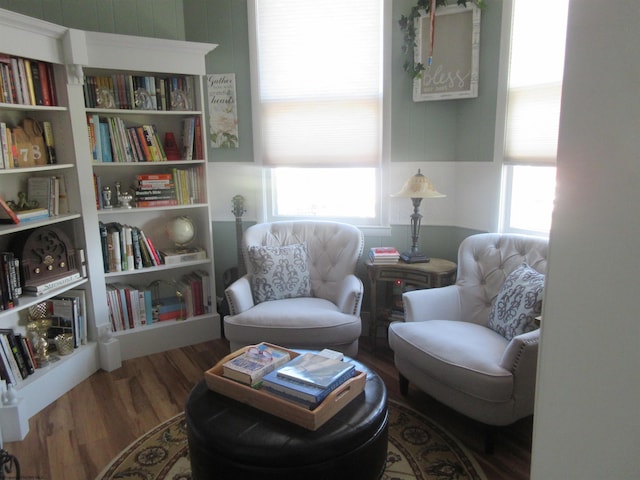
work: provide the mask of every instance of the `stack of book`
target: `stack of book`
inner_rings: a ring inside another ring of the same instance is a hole
[[[169,173],[161,173],[159,174],[139,174],[137,177],[137,185],[134,193],[135,197],[135,207],[148,207],[169,206],[178,205],[173,174]]]
[[[278,367],[289,361],[291,357],[288,351],[280,349],[264,342],[249,348],[243,353],[231,359],[223,364],[223,376],[251,386],[256,386],[262,381],[264,376],[271,372]]]
[[[369,258],[372,264],[392,264],[397,263],[400,257],[398,250],[394,247],[371,247],[369,254]]]
[[[355,375],[355,365],[335,356],[340,353],[329,350],[324,350],[319,353],[303,353],[281,367],[265,375],[262,380],[262,387],[270,393],[304,407],[313,410],[332,392]]]

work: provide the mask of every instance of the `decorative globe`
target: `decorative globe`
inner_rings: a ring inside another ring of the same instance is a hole
[[[196,235],[196,229],[192,219],[186,216],[179,216],[170,220],[166,225],[166,232],[169,239],[179,246],[183,246],[187,245],[193,241]]]

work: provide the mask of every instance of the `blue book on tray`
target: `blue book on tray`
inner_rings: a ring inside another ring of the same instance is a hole
[[[316,387],[327,388],[338,382],[338,386],[353,375],[355,368],[355,364],[312,353],[306,353],[296,357],[277,370],[278,376],[293,381]]]
[[[355,373],[355,367],[352,363],[353,368],[349,369],[340,377],[327,387],[321,387],[308,385],[279,376],[277,371],[273,371],[264,376],[262,380],[262,387],[272,393],[311,409],[315,408],[334,390],[351,378]]]

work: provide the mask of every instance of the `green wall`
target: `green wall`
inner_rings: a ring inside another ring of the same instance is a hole
[[[212,43],[220,45],[206,58],[207,73],[236,73],[240,147],[236,149],[208,149],[211,162],[253,162],[247,8],[246,1],[235,0],[0,0],[0,7],[69,27],[87,30]],[[402,69],[404,58],[401,54],[402,37],[397,21],[403,13],[408,13],[415,0],[393,0],[392,61],[391,162],[453,161],[486,162],[493,160],[499,43],[502,6],[500,0],[486,0],[487,8],[482,12],[481,29],[479,96],[475,99],[420,102],[412,102],[411,80]],[[419,248],[430,255],[455,261],[460,241],[476,231],[454,226],[422,226]],[[222,295],[222,272],[236,263],[235,222],[216,222],[212,224],[213,231],[218,295]],[[365,251],[373,246],[395,245],[402,250],[411,244],[409,225],[392,225],[390,237],[366,237]],[[362,266],[359,273],[365,278]]]
[[[185,21],[182,0],[0,0],[0,7],[9,10],[71,28],[94,31],[181,40],[185,40]]]

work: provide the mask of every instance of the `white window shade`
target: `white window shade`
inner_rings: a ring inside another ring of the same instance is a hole
[[[381,117],[382,113],[381,50],[381,3],[368,0],[325,0],[320,3],[307,0],[256,0],[256,28],[260,129],[263,163],[272,166],[378,166],[381,153]]]
[[[564,67],[564,52],[568,6],[568,0],[519,0],[513,2],[512,40],[510,54],[509,81],[507,104],[505,148],[504,156],[507,163],[537,163],[554,164],[556,160],[563,71]]]
[[[523,163],[543,163],[554,164],[556,159],[560,109],[561,85],[559,82],[549,85],[527,86],[509,89],[507,105],[507,121],[505,151],[505,158],[506,162]]]

